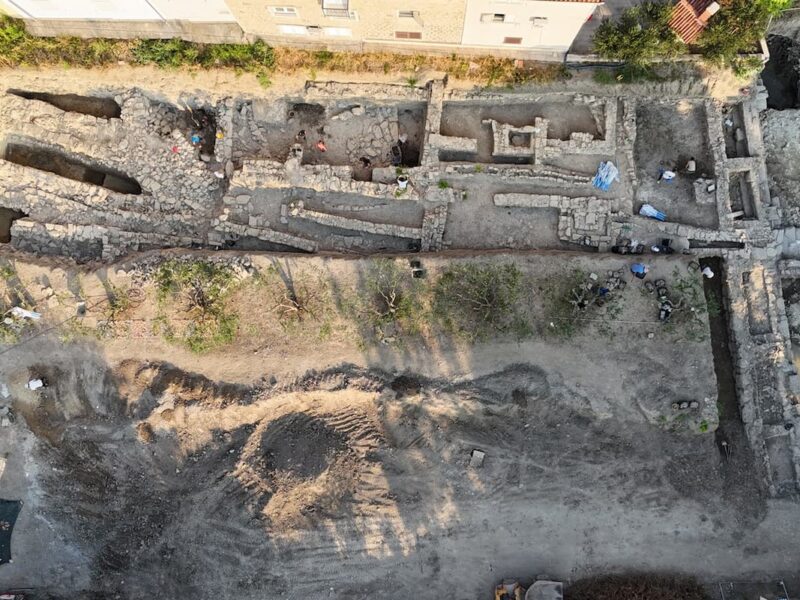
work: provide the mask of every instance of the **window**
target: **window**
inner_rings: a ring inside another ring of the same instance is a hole
[[[278,30],[282,33],[292,35],[308,35],[308,30],[305,26],[291,25],[280,25]]]
[[[421,39],[422,36],[420,32],[396,31],[395,34],[396,39]]]
[[[481,16],[481,22],[489,23],[490,22],[497,23],[501,23],[505,22],[506,14],[494,13],[482,13]]]
[[[522,38],[518,37],[505,37],[503,41],[504,44],[514,44],[518,45],[522,43]]]
[[[322,9],[324,17],[335,18],[339,18],[354,19],[356,15],[349,10],[349,0],[322,0]]]
[[[287,6],[274,6],[272,7],[268,7],[268,11],[274,16],[297,17],[298,13],[297,9],[295,7]]]
[[[409,10],[402,10],[398,11],[398,17],[401,18],[415,18],[417,15],[417,11]]]
[[[352,31],[350,28],[332,27],[325,27],[324,30],[325,35],[329,36],[338,37],[348,37],[352,35]]]
[[[548,18],[546,17],[531,17],[530,21],[532,22],[533,27],[543,27],[547,25]]]

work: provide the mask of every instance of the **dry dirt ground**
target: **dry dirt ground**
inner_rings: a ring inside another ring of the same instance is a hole
[[[653,410],[667,413],[674,398],[715,399],[715,379],[707,335],[694,339],[658,328],[649,297],[633,279],[624,291],[623,306],[611,327],[588,326],[568,341],[546,337],[540,322],[534,335],[520,342],[505,337],[472,345],[438,336],[396,345],[367,342],[337,319],[330,338],[275,327],[264,300],[253,296],[251,326],[263,321],[262,328],[241,332],[237,343],[206,355],[195,355],[158,337],[136,337],[125,327],[102,339],[85,336],[58,341],[64,326],[0,354],[0,378],[10,388],[16,422],[0,431],[0,495],[25,501],[13,538],[14,563],[0,567],[0,587],[33,588],[59,597],[180,598],[482,598],[503,577],[543,574],[566,580],[610,570],[678,570],[707,580],[788,575],[797,564],[797,505],[763,498],[746,447],[735,447],[735,461],[722,459],[713,431],[689,433],[660,422]],[[74,302],[62,294],[75,286],[76,272],[17,263],[16,274],[49,326]],[[497,256],[483,261],[511,261],[536,282],[578,268],[601,273],[628,265],[623,258],[561,255]],[[294,274],[306,268],[332,285],[357,289],[369,260],[285,259]],[[126,283],[129,273],[112,269],[78,277],[83,295]],[[686,266],[682,259],[662,259],[653,265],[653,277],[667,277]],[[30,376],[45,377],[51,385],[38,393],[24,389]],[[448,258],[425,260],[430,278],[448,265]],[[146,299],[131,311],[140,316],[153,307],[147,283],[142,285]],[[482,469],[468,467],[471,449],[487,452]],[[40,303],[43,274],[53,294]],[[540,303],[541,287],[532,285],[530,304]],[[267,264],[267,257],[252,257],[256,269]]]

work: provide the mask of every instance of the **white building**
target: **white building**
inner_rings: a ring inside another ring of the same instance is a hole
[[[162,38],[177,37],[200,42],[234,42],[258,38],[272,44],[357,51],[398,51],[475,54],[488,53],[498,56],[538,60],[563,60],[576,36],[603,0],[403,0],[378,5],[372,0],[0,0],[0,10],[24,19],[29,32],[40,36],[73,35],[84,37],[140,38]]]
[[[578,32],[586,21],[590,18],[602,0],[467,0],[467,4],[462,42],[466,46],[483,46],[507,48],[517,46],[521,49],[534,49],[559,53],[567,52]]]

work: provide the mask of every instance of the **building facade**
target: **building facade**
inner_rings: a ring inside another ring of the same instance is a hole
[[[179,37],[196,41],[211,42],[261,38],[270,44],[357,51],[398,51],[481,54],[542,60],[562,60],[579,31],[603,0],[397,0],[384,4],[366,0],[70,0],[0,0],[0,9],[25,20],[30,31],[37,35],[77,35],[83,37]]]

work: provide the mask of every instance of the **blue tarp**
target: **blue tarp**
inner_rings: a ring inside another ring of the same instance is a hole
[[[666,221],[666,215],[649,204],[645,204],[640,208],[639,213],[640,215],[662,221]]]
[[[619,180],[619,172],[616,166],[611,161],[605,161],[600,163],[596,174],[592,181],[594,187],[604,191],[608,191],[612,183]]]

